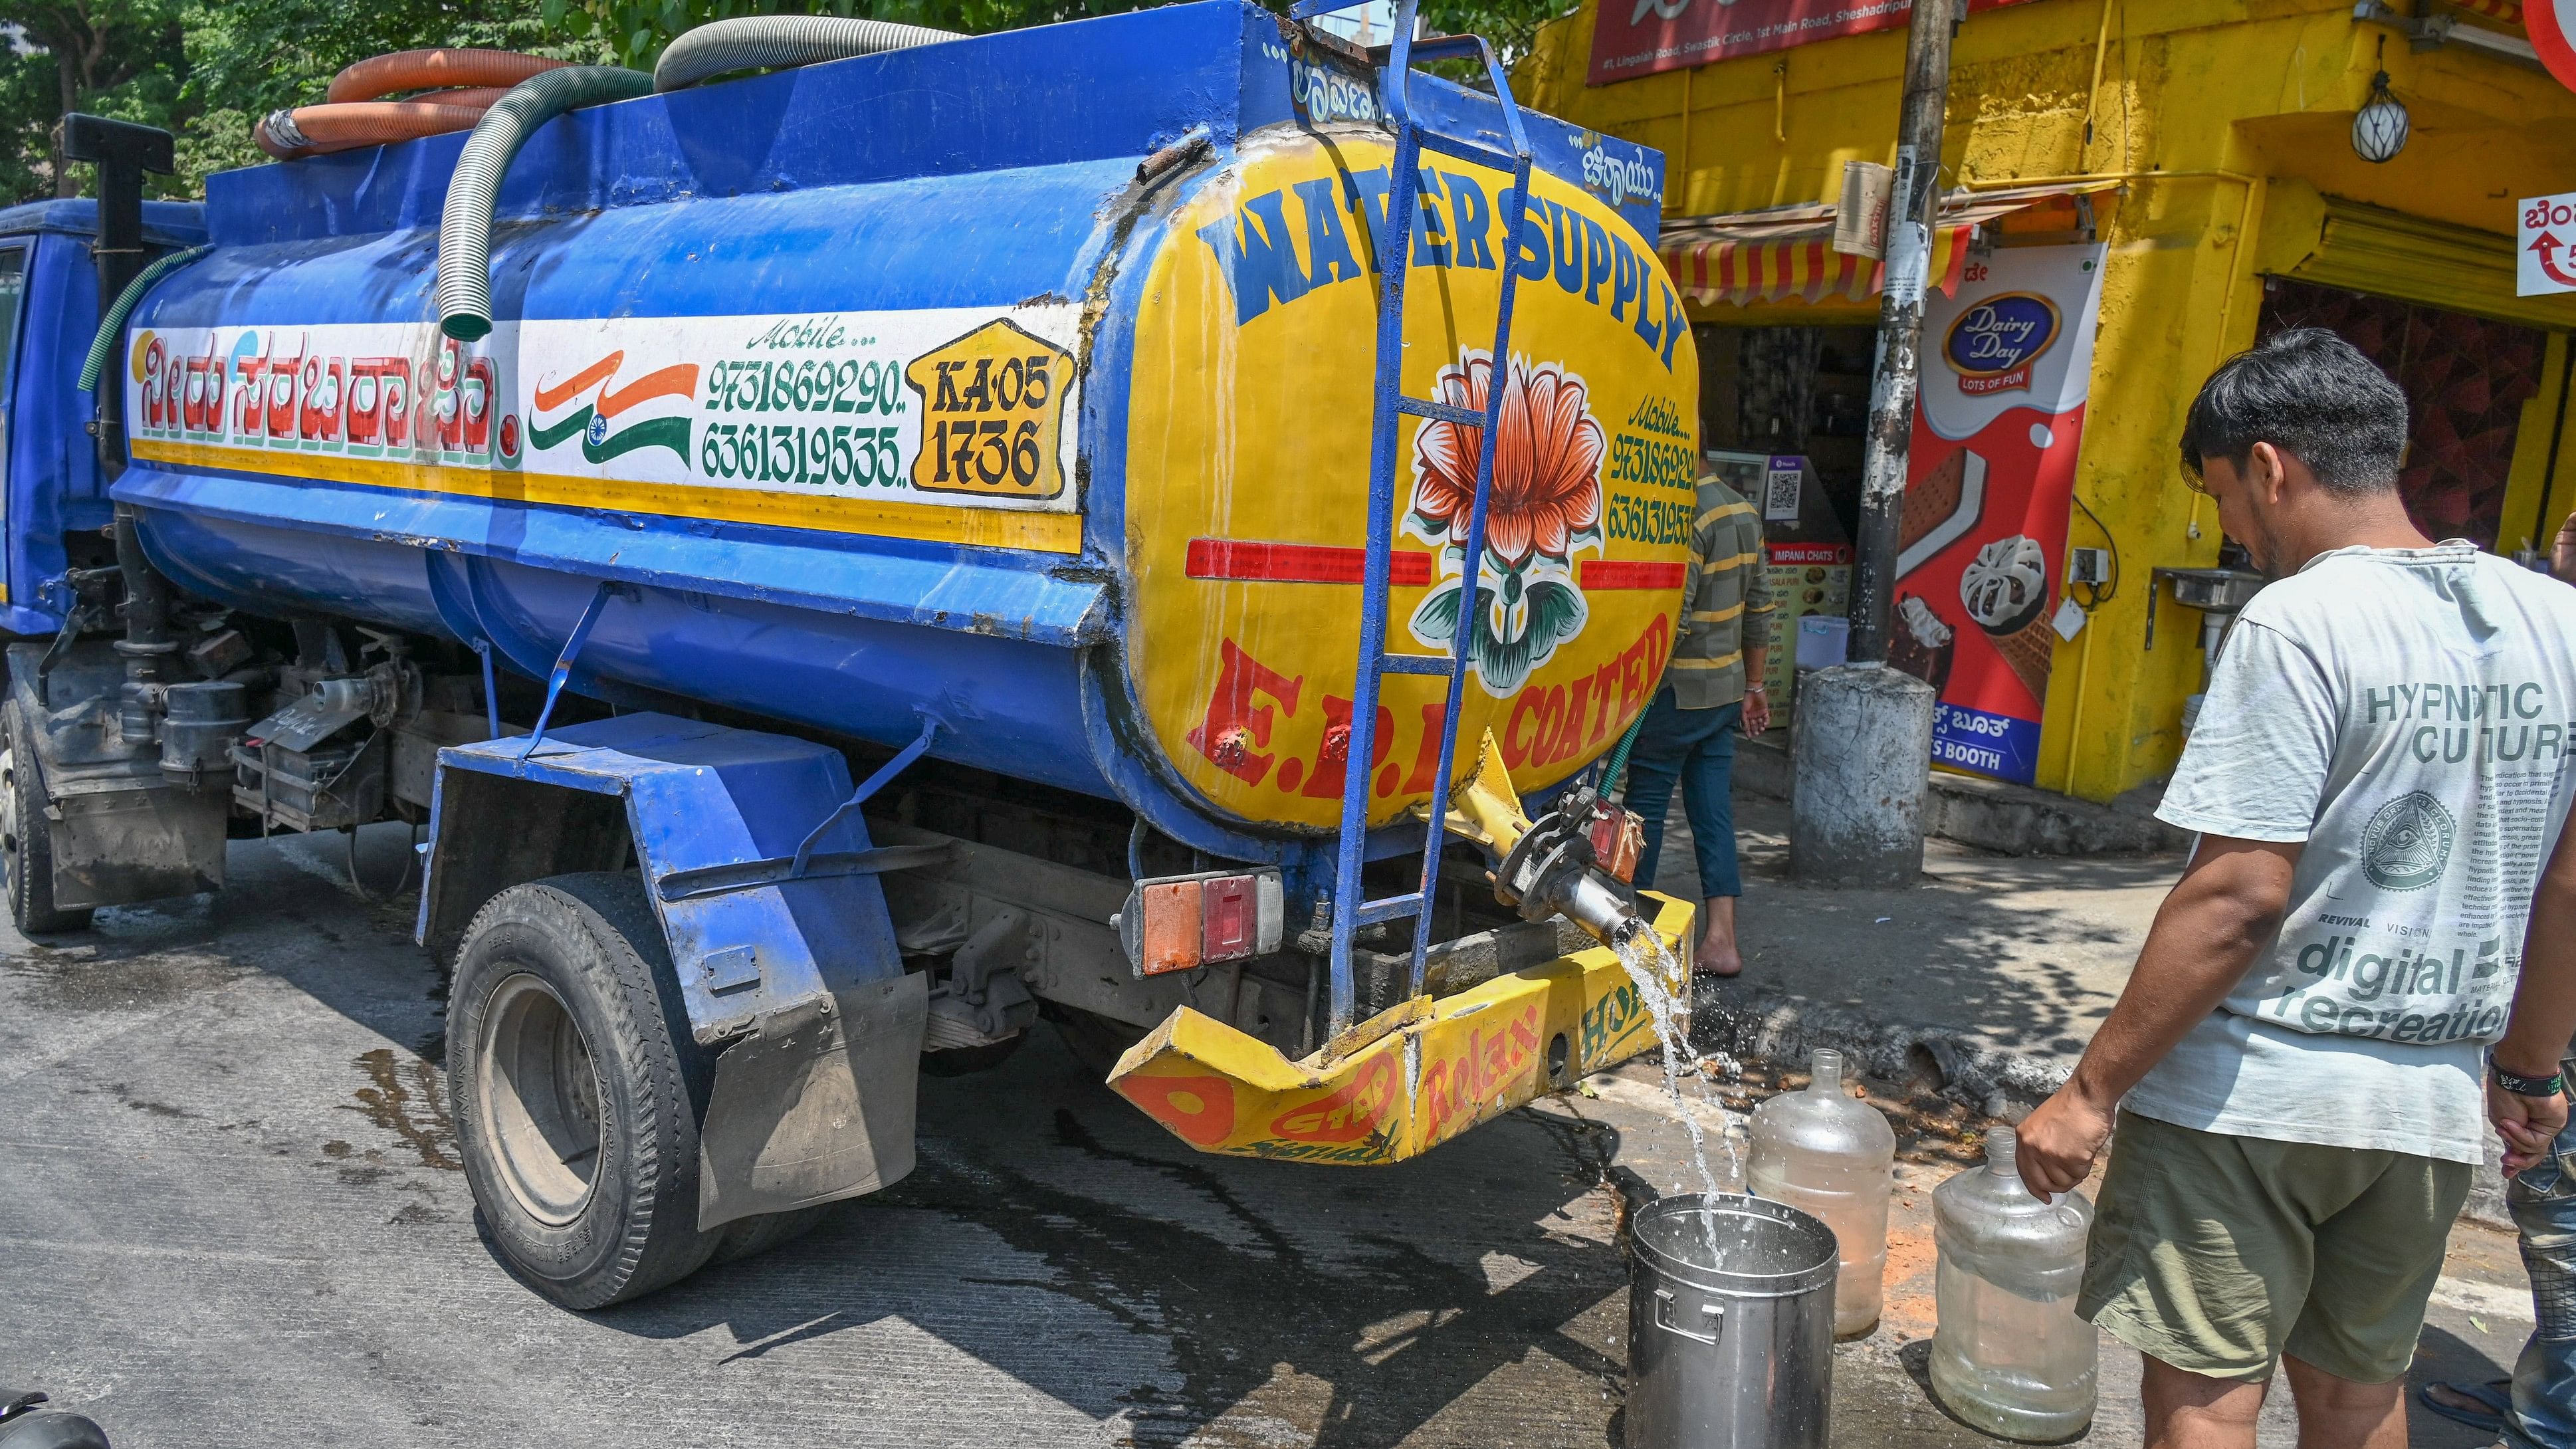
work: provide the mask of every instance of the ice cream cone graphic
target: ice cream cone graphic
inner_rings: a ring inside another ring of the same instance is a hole
[[[2054,630],[2045,619],[2040,619],[2009,635],[1991,636],[1991,640],[2000,654],[2030,691],[2034,702],[2043,702],[2057,637]]]
[[[2046,616],[2048,570],[2044,551],[2037,540],[2017,534],[1985,545],[1961,575],[1961,601],[1967,612],[2036,701],[2043,701],[2057,637]]]
[[[1900,550],[1908,549],[1958,512],[1962,501],[1962,487],[1968,453],[1965,449],[1955,449],[1936,469],[1911,483],[1902,494],[1900,521]]]

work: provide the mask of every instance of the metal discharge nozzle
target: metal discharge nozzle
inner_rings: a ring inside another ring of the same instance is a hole
[[[1535,822],[1526,817],[1491,733],[1486,733],[1477,772],[1452,795],[1456,832],[1482,843],[1496,857],[1494,876],[1497,898],[1533,922],[1561,913],[1603,943],[1615,949],[1652,930],[1616,884],[1634,870],[1642,845],[1642,831],[1634,816],[1605,800],[1589,785],[1570,789]]]

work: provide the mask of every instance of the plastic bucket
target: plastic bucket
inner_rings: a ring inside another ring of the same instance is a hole
[[[1835,1235],[1816,1217],[1784,1205],[1739,1194],[1669,1196],[1636,1214],[1631,1223],[1630,1364],[1624,1438],[1630,1449],[1823,1449],[1828,1439],[1835,1289],[1839,1255]],[[1698,1217],[1704,1201],[1715,1218],[1715,1260]]]
[[[1799,619],[1795,647],[1795,663],[1798,670],[1815,670],[1841,666],[1847,662],[1850,624],[1847,617],[1824,615],[1807,615]]]

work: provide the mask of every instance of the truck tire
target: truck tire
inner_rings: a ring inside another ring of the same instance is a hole
[[[821,1223],[830,1204],[824,1204],[789,1211],[759,1215],[730,1222],[716,1230],[721,1240],[711,1261],[713,1265],[729,1264],[764,1253],[807,1235]]]
[[[91,924],[93,913],[90,909],[66,910],[55,908],[52,876],[52,822],[45,812],[47,803],[31,741],[32,736],[19,704],[13,700],[5,705],[5,723],[0,723],[0,860],[4,860],[7,898],[12,921],[22,933],[33,935],[82,930]]]
[[[691,1037],[662,934],[634,873],[604,872],[557,876],[500,892],[476,914],[459,951],[451,986],[448,1070],[454,1122],[470,1185],[498,1249],[534,1288],[572,1309],[594,1309],[630,1300],[687,1276],[707,1263],[727,1233],[698,1231],[699,1123],[712,1065]]]
[[[660,930],[636,874],[612,872],[560,876],[503,892],[479,912],[459,953],[450,999],[449,1070],[454,1117],[471,1186],[504,1256],[541,1291],[573,1308],[599,1308],[641,1296],[709,1265],[743,1260],[804,1236],[825,1216],[823,1206],[739,1219],[707,1232],[698,1231],[698,1130],[713,1077],[714,1055],[693,1041]]]

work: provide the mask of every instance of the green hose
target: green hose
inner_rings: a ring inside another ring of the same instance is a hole
[[[129,317],[145,293],[162,278],[201,257],[213,248],[202,245],[165,256],[151,264],[131,282],[116,300],[97,330],[79,379],[79,391],[95,392]]]
[[[1602,779],[1601,794],[1607,796],[1617,792],[1633,745],[1641,731],[1646,717],[1646,710],[1640,712],[1608,758]]]

